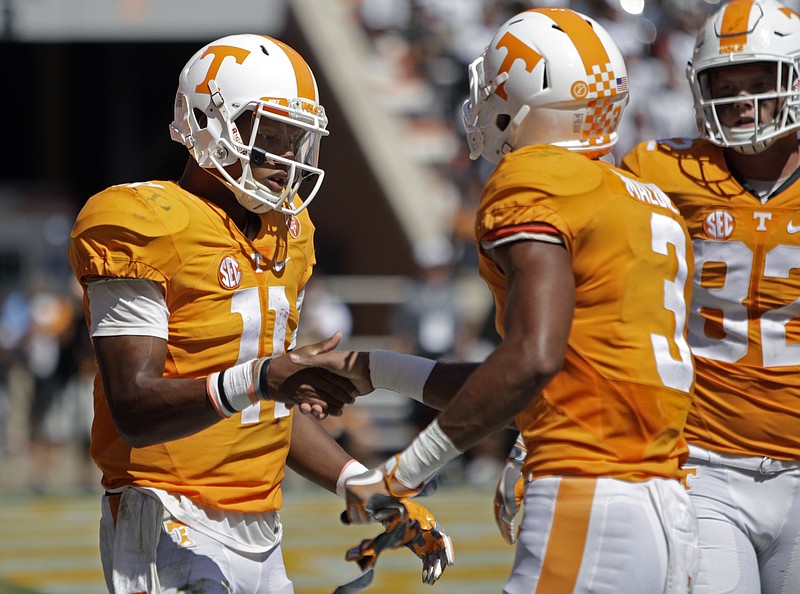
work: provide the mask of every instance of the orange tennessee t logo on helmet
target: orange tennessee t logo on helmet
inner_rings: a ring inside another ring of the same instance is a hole
[[[800,18],[800,15],[790,8],[783,7],[778,10],[781,12],[790,19],[793,18]]]
[[[209,55],[213,56],[212,62],[208,70],[205,80],[196,87],[195,91],[199,93],[211,94],[207,84],[216,78],[218,72],[224,59],[229,56],[234,58],[238,64],[242,64],[243,62],[250,53],[250,51],[242,48],[231,46],[220,45],[218,46],[211,46],[202,54],[201,59]]]
[[[506,33],[499,41],[496,47],[498,49],[502,47],[507,48],[508,52],[500,67],[498,74],[505,72],[508,73],[514,62],[518,59],[523,60],[527,71],[531,72],[542,59],[541,55],[510,33]],[[496,89],[496,94],[506,101],[508,98],[504,88],[504,82]]]

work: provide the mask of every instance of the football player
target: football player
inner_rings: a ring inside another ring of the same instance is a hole
[[[800,15],[774,0],[734,0],[722,6],[702,25],[687,74],[694,97],[700,138],[651,141],[636,147],[623,159],[626,168],[657,183],[672,199],[685,218],[692,237],[696,268],[688,334],[696,365],[696,394],[687,422],[691,495],[698,519],[701,564],[695,594],[800,592],[800,407],[800,334],[798,300],[800,296],[800,199],[798,129],[800,125]]]
[[[688,593],[696,564],[696,522],[683,481],[687,448],[682,433],[693,390],[694,368],[685,333],[693,267],[689,235],[677,209],[660,189],[599,159],[617,143],[617,127],[628,98],[626,65],[607,32],[593,19],[568,9],[544,8],[522,12],[501,26],[485,51],[469,68],[471,94],[463,109],[471,158],[483,157],[497,164],[483,191],[475,223],[480,272],[494,294],[501,344],[480,365],[440,362],[392,352],[300,354],[297,362],[314,362],[351,379],[411,395],[443,411],[406,449],[375,470],[346,480],[347,514],[354,521],[373,521],[386,497],[412,496],[432,473],[485,437],[516,422],[528,447],[523,469],[529,480],[515,562],[504,593],[591,592],[599,594]]]
[[[102,472],[101,558],[108,588],[113,594],[202,591],[207,593],[286,594],[294,591],[282,561],[280,510],[285,464],[327,489],[343,494],[343,479],[367,470],[337,445],[317,421],[351,403],[358,391],[349,381],[320,370],[303,369],[285,355],[294,345],[304,288],[315,265],[314,226],[305,208],[318,192],[324,172],[316,165],[320,139],[328,134],[326,114],[318,99],[315,77],[301,56],[281,41],[258,35],[230,35],[208,44],[191,57],[179,77],[170,135],[191,152],[181,179],[119,184],[92,196],[76,218],[68,258],[83,288],[86,317],[100,370],[95,386],[91,454]],[[312,353],[335,348],[339,335],[299,350]],[[402,518],[408,539],[421,536],[408,513]],[[433,545],[448,539],[442,531],[424,534]],[[433,527],[428,511],[418,506],[412,510]],[[429,548],[415,546],[427,570]]]

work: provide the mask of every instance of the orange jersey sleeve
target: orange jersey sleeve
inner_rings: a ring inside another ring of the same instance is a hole
[[[686,303],[690,295],[691,248],[685,227],[675,207],[658,189],[604,164],[554,146],[535,146],[516,151],[504,158],[487,183],[478,212],[476,234],[477,241],[501,228],[537,223],[549,225],[558,230],[570,255],[576,284],[576,305],[563,368],[517,419],[529,450],[525,471],[536,475],[600,475],[640,481],[655,477],[682,477],[681,464],[688,452],[681,434],[690,403],[695,373],[685,335]],[[497,308],[497,325],[501,336],[505,294],[503,275],[490,258],[480,253],[480,271],[493,292]]]
[[[163,377],[197,378],[255,357],[280,355],[289,346],[298,323],[298,294],[310,276],[314,261],[313,238],[314,228],[305,211],[292,218],[273,211],[261,215],[261,232],[251,243],[217,207],[186,192],[170,181],[114,186],[90,198],[78,216],[72,232],[69,257],[75,275],[83,284],[92,277],[140,278],[155,281],[163,291],[169,311],[168,354]],[[103,473],[103,487],[112,489],[131,484],[181,493],[206,506],[243,512],[265,512],[281,508],[281,484],[290,438],[292,414],[282,405],[265,400],[192,436],[154,446],[133,449],[123,441],[113,426],[100,381],[96,381],[91,453]],[[87,301],[85,307],[88,322],[90,314]]]
[[[673,139],[641,144],[625,157],[624,164],[632,171],[655,182],[668,193],[685,218],[694,243],[696,271],[688,337],[696,359],[697,377],[696,398],[687,423],[687,440],[715,451],[746,456],[767,456],[782,459],[800,459],[800,233],[800,184],[794,183],[764,203],[743,188],[727,169],[722,149],[704,140]]]

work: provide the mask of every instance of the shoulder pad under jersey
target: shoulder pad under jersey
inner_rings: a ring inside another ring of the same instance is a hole
[[[722,154],[722,149],[704,139],[683,137],[673,137],[646,141],[636,145],[622,160],[627,160],[633,155],[641,155],[653,154],[680,159],[691,159],[705,162],[719,160]]]
[[[698,139],[686,137],[676,137],[672,138],[662,138],[650,142],[655,144],[655,149],[673,156],[678,156],[692,149]],[[642,144],[646,145],[649,143],[644,143]]]
[[[102,226],[121,228],[132,234],[152,238],[175,234],[185,229],[189,221],[189,212],[174,190],[166,184],[155,182],[147,182],[113,186],[91,197],[82,210],[72,231],[72,236],[77,237],[89,229]]]
[[[723,149],[704,139],[692,138],[670,138],[643,142],[632,149],[623,159],[623,167],[650,181],[666,185],[669,193],[676,180],[676,176],[709,189],[715,193],[727,194],[731,192],[739,193],[735,185],[723,190],[721,186],[732,180],[732,176],[726,165]]]
[[[497,190],[510,189],[515,187],[538,191],[545,195],[556,196],[570,196],[588,193],[599,187],[603,179],[603,170],[596,163],[582,155],[558,147],[547,145],[537,145],[517,150],[505,157],[496,170],[490,182],[495,184]]]

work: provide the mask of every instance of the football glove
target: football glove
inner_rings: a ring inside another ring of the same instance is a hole
[[[454,552],[451,538],[447,535],[442,527],[432,514],[425,508],[409,500],[406,504],[406,508],[409,513],[409,518],[406,522],[406,535],[412,535],[410,540],[404,544],[422,561],[422,582],[431,585],[439,579],[447,567],[454,564]],[[419,515],[410,513],[411,506],[419,507]],[[413,519],[415,515],[420,518],[424,517],[425,523]],[[410,528],[408,525],[410,519]]]
[[[525,479],[522,473],[522,466],[527,453],[524,443],[519,435],[508,456],[498,482],[494,502],[495,519],[502,537],[510,544],[516,543],[519,530],[515,520],[525,494]]]
[[[345,509],[342,520],[344,523],[363,524],[377,522],[383,522],[396,512],[397,508],[395,504],[397,499],[429,495],[436,491],[439,481],[439,474],[434,474],[416,488],[405,488],[398,491],[396,486],[392,489],[392,484],[398,484],[393,478],[398,466],[397,461],[398,455],[389,459],[384,465],[365,473],[348,478],[345,483]]]
[[[346,560],[356,562],[364,573],[359,578],[338,588],[335,594],[346,594],[359,592],[369,586],[372,580],[372,573],[378,558],[383,550],[406,546],[422,561],[422,582],[428,584],[433,584],[440,578],[446,568],[454,563],[454,555],[452,541],[432,514],[424,507],[406,498],[386,498],[381,508],[375,510],[376,515],[383,518],[384,532],[371,539],[365,539],[358,545],[348,550],[345,556]],[[346,523],[350,523],[347,517],[344,513],[341,519]]]

